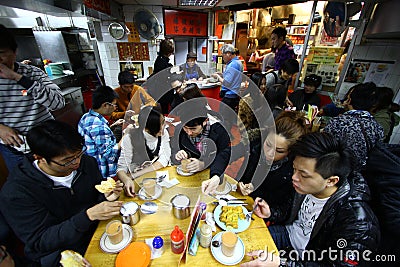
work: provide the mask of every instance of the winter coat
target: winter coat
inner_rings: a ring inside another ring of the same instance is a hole
[[[339,188],[327,201],[315,223],[311,233],[310,239],[305,249],[316,253],[316,261],[309,260],[289,262],[290,266],[354,266],[356,262],[361,266],[366,266],[367,262],[362,257],[363,252],[368,250],[374,253],[378,248],[378,244],[380,240],[380,234],[379,225],[376,217],[368,204],[369,198],[369,189],[364,179],[361,174],[354,172],[348,180],[344,180],[343,184]],[[293,203],[288,222],[293,223],[297,217],[303,201],[306,195],[301,195],[295,192],[295,197]],[[337,258],[329,257],[328,252],[336,249],[337,253],[333,253]],[[357,261],[355,250],[360,254],[359,259]],[[367,256],[371,258],[373,257],[367,252]]]
[[[25,244],[25,253],[28,258],[41,264],[41,266],[59,266],[60,252],[68,249],[76,251],[83,255],[97,226],[97,221],[91,221],[86,213],[87,209],[105,200],[104,194],[99,193],[94,186],[102,181],[102,176],[98,168],[96,160],[92,157],[83,154],[79,168],[73,180],[71,188],[60,186],[54,186],[54,182],[40,171],[26,158],[10,174],[0,193],[1,211],[18,238]]]
[[[175,158],[176,153],[180,150],[185,150],[192,158],[196,158],[204,162],[205,166],[209,166],[210,170],[210,177],[217,175],[219,176],[223,174],[229,162],[231,151],[229,136],[223,126],[218,122],[216,122],[210,126],[210,132],[208,137],[204,140],[207,144],[207,148],[204,155],[201,155],[200,152],[191,141],[189,137],[182,128],[175,130],[175,134],[174,139],[172,142],[172,153],[171,160],[176,164],[180,164]],[[180,138],[177,141],[177,135]]]

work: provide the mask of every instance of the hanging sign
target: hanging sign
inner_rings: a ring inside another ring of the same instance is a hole
[[[201,12],[194,12],[178,10],[172,10],[164,9],[164,19],[165,35],[170,36],[190,36],[207,37],[208,35],[207,29],[208,21],[208,14]]]

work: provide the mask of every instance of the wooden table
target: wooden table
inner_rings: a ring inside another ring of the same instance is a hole
[[[199,195],[201,196],[201,200],[207,203],[207,211],[212,212],[216,205],[211,203],[214,199],[201,193],[201,182],[209,178],[209,169],[205,170],[192,176],[185,177],[181,176],[176,173],[175,167],[167,167],[162,170],[168,170],[170,179],[176,177],[181,183],[168,189],[164,188],[162,193],[158,200],[154,201],[158,204],[158,210],[155,214],[147,215],[140,214],[140,221],[133,227],[134,237],[132,241],[143,242],[148,238],[152,238],[158,235],[162,237],[164,241],[164,254],[159,258],[152,260],[149,266],[178,266],[180,256],[171,252],[170,245],[170,234],[176,224],[186,233],[190,221],[190,217],[183,220],[176,219],[173,215],[170,200],[175,194],[182,193],[190,197],[192,211]],[[249,228],[245,231],[238,234],[244,243],[246,252],[255,250],[268,248],[268,251],[278,251],[263,220],[254,215],[255,220],[252,221]],[[102,251],[99,244],[101,237],[105,230],[105,227],[108,221],[101,221],[98,226],[94,234],[86,252],[85,257],[94,267],[109,267],[114,265],[117,254],[109,254]],[[187,255],[186,264],[180,264],[183,266],[224,266],[214,259],[209,248],[204,248],[199,246],[196,256]],[[132,198],[121,195],[120,200],[126,201],[134,201],[141,205],[144,201],[138,197]],[[143,178],[155,177],[155,172],[144,175],[136,180],[140,183]],[[250,197],[246,197],[249,204],[250,209],[254,202]],[[230,192],[232,196],[243,198],[240,193]],[[232,184],[237,184],[234,179],[227,177],[228,181]],[[249,256],[245,256],[242,262],[246,262],[251,260]],[[217,232],[222,231],[217,225]],[[119,216],[113,219],[121,219]]]

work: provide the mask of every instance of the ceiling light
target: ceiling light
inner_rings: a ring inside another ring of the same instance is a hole
[[[219,0],[180,0],[179,2],[181,6],[208,6],[212,7],[216,5],[218,1]]]

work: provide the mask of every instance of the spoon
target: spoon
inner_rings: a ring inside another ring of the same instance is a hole
[[[217,200],[218,204],[222,206],[226,206],[228,205],[227,201],[221,198],[222,199],[219,199],[216,197],[210,194],[207,195]]]

